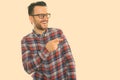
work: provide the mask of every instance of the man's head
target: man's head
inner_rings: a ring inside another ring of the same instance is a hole
[[[41,1],[35,3],[31,3],[28,7],[28,10],[29,18],[31,22],[34,26],[36,28],[40,30],[45,30],[47,28],[48,24],[48,20],[50,16],[50,13],[47,13],[47,6],[45,2]]]

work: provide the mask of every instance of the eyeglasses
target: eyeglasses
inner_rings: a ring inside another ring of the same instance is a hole
[[[47,18],[50,18],[51,14],[49,13],[45,14],[35,14],[30,16],[37,16],[41,19],[44,19],[45,15]]]

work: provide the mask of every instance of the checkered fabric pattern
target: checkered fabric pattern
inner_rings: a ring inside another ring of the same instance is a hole
[[[48,28],[42,35],[38,34],[33,30],[33,32],[23,37],[22,41],[21,39],[22,55],[22,60],[24,68],[25,71],[29,74],[33,73],[32,74],[32,76],[34,80],[76,80],[75,64],[70,47],[67,40],[66,39],[62,31],[62,30],[54,28]],[[51,40],[52,40],[57,38],[60,38],[64,40],[62,41],[58,44],[58,48],[52,52],[50,52],[46,49],[45,44]]]

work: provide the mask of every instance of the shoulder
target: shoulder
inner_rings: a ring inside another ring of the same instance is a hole
[[[25,41],[27,39],[33,38],[33,36],[32,32],[22,37],[21,41]]]

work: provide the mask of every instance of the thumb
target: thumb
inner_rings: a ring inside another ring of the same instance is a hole
[[[60,37],[59,42],[63,41],[62,37],[61,39]]]
[[[57,38],[53,41],[55,42],[59,42],[64,40],[60,38]]]
[[[59,40],[57,37],[55,40],[54,38],[54,41],[55,43],[60,41]]]

